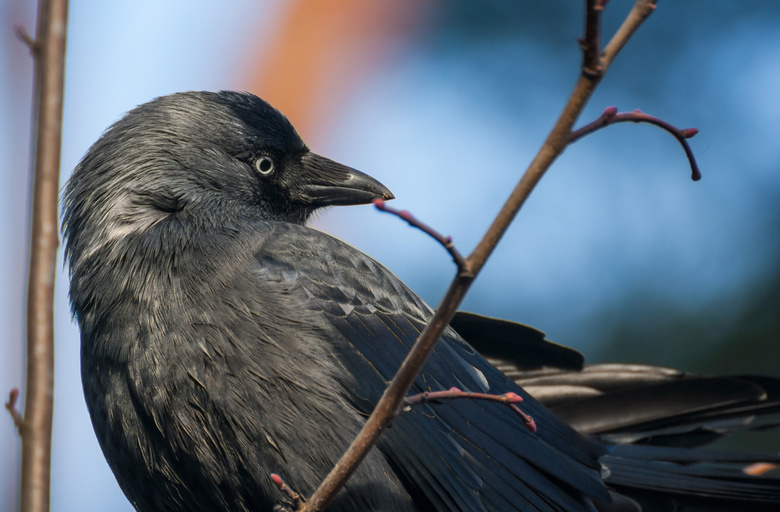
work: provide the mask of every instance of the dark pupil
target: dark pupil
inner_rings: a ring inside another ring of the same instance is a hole
[[[270,159],[266,158],[262,158],[259,163],[259,168],[261,172],[266,172],[270,171],[272,167],[272,163]]]

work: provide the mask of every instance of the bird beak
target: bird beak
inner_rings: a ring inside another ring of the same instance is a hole
[[[291,187],[290,196],[295,201],[317,207],[325,206],[366,204],[371,202],[375,199],[382,199],[387,200],[394,199],[392,192],[380,182],[369,176],[354,169],[314,153],[309,152],[302,157],[303,171],[299,175],[300,181]]]

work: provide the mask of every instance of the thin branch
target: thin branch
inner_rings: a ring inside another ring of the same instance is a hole
[[[18,399],[19,393],[18,388],[13,388],[9,393],[9,397],[8,401],[4,404],[21,436],[24,428],[24,422],[23,418],[21,414],[16,408],[16,403]]]
[[[285,494],[290,503],[289,509],[293,511],[297,511],[301,509],[302,501],[301,496],[290,488],[278,474],[271,474],[271,478],[273,482],[281,492]]]
[[[600,117],[592,122],[572,132],[570,138],[570,143],[610,125],[623,122],[644,123],[656,126],[666,131],[675,137],[683,148],[688,159],[691,169],[691,177],[693,181],[697,181],[701,179],[701,174],[695,159],[693,152],[688,144],[687,139],[694,137],[698,133],[698,129],[694,128],[690,128],[680,129],[661,119],[644,113],[638,109],[631,112],[618,113],[616,107],[607,107]]]
[[[642,24],[656,9],[656,0],[636,0],[634,5],[623,22],[607,45],[604,47],[601,58],[602,76],[606,73],[609,67],[616,57]]]
[[[302,509],[306,512],[322,511],[339,490],[398,411],[417,374],[427,359],[474,279],[485,263],[503,234],[542,176],[569,143],[572,126],[601,79],[582,72],[561,115],[544,143],[486,233],[466,262],[465,272],[457,274],[444,297],[378,402],[374,410],[349,448]],[[637,0],[624,22],[605,49],[600,62],[602,77],[622,48],[642,23],[655,9],[654,1]],[[590,16],[588,23],[595,23],[600,20]]]
[[[602,15],[605,9],[606,0],[586,0],[586,9],[585,34],[583,38],[579,40],[583,56],[582,73],[592,78],[601,77],[602,71],[600,60],[601,44],[601,31],[602,25],[601,21]]]
[[[27,296],[27,336],[25,402],[22,436],[22,457],[20,509],[25,512],[44,512],[49,510],[54,361],[54,287],[58,238],[58,199],[67,16],[67,0],[39,0],[36,38],[33,45],[28,37],[21,37],[33,51],[35,71],[34,110],[35,133],[30,261]]]
[[[425,392],[410,396],[404,398],[405,410],[417,404],[435,401],[458,399],[472,399],[490,401],[505,405],[512,409],[521,419],[528,430],[534,433],[537,431],[536,424],[532,417],[521,410],[516,404],[521,403],[524,399],[520,396],[513,392],[508,392],[500,395],[492,394],[469,392],[462,391],[456,387],[453,387],[445,391],[429,392]]]
[[[458,273],[463,273],[466,268],[466,262],[461,253],[457,250],[451,237],[442,235],[434,229],[415,218],[411,213],[406,210],[398,210],[388,206],[384,200],[380,199],[376,199],[372,202],[378,210],[395,215],[405,221],[410,225],[424,232],[430,236],[446,249],[451,256],[458,269]]]
[[[39,42],[30,36],[26,29],[23,25],[16,25],[15,30],[17,36],[29,49],[33,55],[39,52],[40,48]]]

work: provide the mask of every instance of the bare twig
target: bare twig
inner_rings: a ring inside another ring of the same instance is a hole
[[[376,199],[372,202],[378,210],[395,215],[408,223],[412,226],[426,233],[444,247],[451,256],[458,269],[458,273],[464,272],[466,268],[466,261],[455,246],[451,236],[443,236],[434,229],[418,220],[409,212],[405,210],[398,210],[388,206],[384,200],[380,199]]]
[[[30,39],[23,30],[19,32],[22,39],[31,48],[35,63],[34,115],[35,127],[31,243],[27,299],[27,360],[24,410],[22,434],[22,457],[20,509],[25,512],[44,512],[50,509],[50,477],[54,363],[53,324],[54,286],[58,241],[57,218],[66,35],[67,21],[67,0],[40,0],[38,8],[38,20],[35,40]]]
[[[18,388],[13,388],[9,393],[9,400],[5,403],[5,407],[8,411],[14,423],[21,436],[24,426],[24,422],[23,418],[21,414],[16,408],[16,403],[18,399],[19,393]]]
[[[586,9],[585,36],[579,40],[583,56],[582,73],[592,78],[601,77],[602,71],[600,60],[601,44],[601,18],[605,8],[606,0],[586,0]]]
[[[302,502],[300,495],[292,490],[284,481],[278,474],[271,474],[271,478],[274,484],[285,494],[288,499],[290,503],[290,508],[294,511],[300,510]]]
[[[607,72],[608,68],[639,27],[656,9],[656,0],[636,0],[634,5],[621,25],[608,43],[604,48],[601,57],[601,70],[602,76]]]
[[[40,50],[40,46],[39,42],[30,36],[26,29],[23,25],[16,25],[15,29],[17,37],[28,47],[33,55],[34,55]]]
[[[456,399],[473,399],[494,402],[508,406],[520,417],[528,430],[535,433],[537,429],[535,422],[532,417],[521,410],[516,404],[521,403],[524,399],[512,391],[500,395],[492,394],[469,392],[462,391],[455,386],[445,391],[425,392],[410,396],[404,398],[404,403],[409,407],[426,402]]]
[[[637,0],[621,26],[605,48],[600,59],[600,74],[596,76],[582,72],[561,115],[539,151],[476,248],[466,260],[464,272],[458,272],[435,312],[413,346],[358,435],[337,464],[302,509],[307,512],[322,511],[343,485],[399,409],[416,376],[431,353],[443,331],[451,320],[457,307],[505,231],[547,169],[569,143],[572,127],[600,80],[619,52],[642,23],[655,9],[654,0]],[[586,36],[600,33],[600,27],[591,27],[590,24],[600,23],[600,16],[586,16]],[[590,0],[586,0],[586,7],[590,4]]]
[[[693,181],[697,181],[701,179],[701,174],[695,159],[693,152],[688,144],[687,139],[694,137],[698,133],[698,129],[694,128],[679,129],[665,121],[637,110],[630,112],[618,113],[616,107],[607,107],[600,117],[594,121],[572,132],[570,138],[570,142],[572,143],[579,139],[600,129],[613,124],[624,122],[645,123],[654,125],[666,131],[675,137],[683,148],[689,161],[691,169],[691,177]]]

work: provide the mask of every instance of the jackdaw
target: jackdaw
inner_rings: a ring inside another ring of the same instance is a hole
[[[433,310],[386,268],[352,246],[304,224],[318,207],[367,203],[376,198],[392,199],[392,193],[375,179],[310,151],[284,116],[261,99],[243,92],[189,92],[160,97],[131,111],[103,134],[77,166],[64,191],[64,221],[72,308],[80,329],[82,378],[87,405],[100,446],[124,493],[138,511],[267,511],[286,500],[269,477],[275,472],[300,494],[309,496],[352,440]],[[536,420],[537,432],[530,431],[510,408],[484,401],[462,400],[417,405],[399,415],[327,510],[332,511],[559,511],[636,510],[637,502],[610,494],[603,478],[617,486],[714,496],[732,491],[731,498],[762,502],[778,498],[777,488],[743,481],[739,475],[712,484],[710,472],[655,460],[645,452],[620,455],[622,447],[580,434],[558,419],[480,355],[450,327],[413,385],[412,393],[457,388],[491,394],[516,393],[525,399],[520,408]]]

